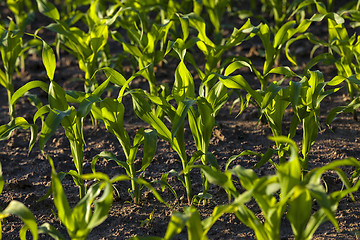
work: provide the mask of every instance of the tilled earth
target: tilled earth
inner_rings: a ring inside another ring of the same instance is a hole
[[[39,202],[40,198],[47,193],[51,180],[49,163],[42,155],[37,144],[28,154],[29,131],[17,130],[9,140],[0,142],[0,158],[6,183],[4,190],[0,196],[0,208],[4,209],[12,200],[17,200],[25,204],[35,216],[39,226],[47,221],[67,237],[66,230],[55,215],[56,211],[51,197]],[[140,205],[132,204],[128,193],[129,183],[124,182],[115,184],[119,194],[114,196],[114,202],[109,215],[105,222],[91,232],[88,239],[127,239],[134,236],[164,236],[170,217],[174,211],[181,211],[186,204],[185,190],[176,177],[170,177],[169,182],[177,192],[180,201],[177,201],[169,190],[162,192],[158,183],[154,185],[161,195],[173,208],[169,208],[155,199],[152,193],[144,189]],[[220,166],[223,170],[228,158],[245,150],[250,150],[263,153],[269,148],[275,144],[266,138],[272,134],[267,123],[258,122],[259,116],[257,109],[252,105],[236,118],[238,108],[228,113],[234,99],[232,97],[217,116],[217,124],[213,131],[210,150],[217,158]],[[342,114],[333,122],[331,131],[325,124],[326,115],[333,107],[346,104],[349,100],[343,89],[324,100],[322,104],[321,122],[318,138],[310,153],[309,169],[325,165],[333,160],[351,157],[360,158],[360,122],[355,120],[351,114]],[[329,221],[320,226],[315,235],[315,239],[357,239],[354,232],[360,230],[360,208],[359,195],[357,191],[354,202],[348,196],[340,202],[336,215],[340,228],[338,232]],[[112,151],[120,160],[124,157],[117,139],[107,131],[102,124],[94,128],[88,118],[84,129],[86,144],[85,148],[84,173],[91,172],[90,164],[93,157],[102,151]],[[166,142],[159,140],[156,155],[145,174],[145,179],[149,182],[159,180],[162,174],[174,169],[181,172],[181,162],[175,153]],[[225,214],[215,224],[208,233],[209,239],[256,239],[253,231],[240,222],[233,214]],[[54,160],[57,172],[67,172],[75,168],[71,155],[69,144],[62,129],[60,128],[46,145],[45,150]],[[76,60],[63,53],[64,57],[58,63],[55,78],[65,89],[82,88],[82,83],[72,81],[82,77],[82,72],[78,70]],[[29,80],[46,79],[40,57],[33,55],[27,59],[26,71],[20,76],[16,76],[15,83],[17,88]],[[203,218],[210,216],[215,206],[227,203],[227,194],[220,188],[212,185],[209,192],[214,196],[206,206],[196,206]],[[126,110],[125,126],[132,138],[140,127],[150,127],[137,119],[131,110],[131,99],[125,96],[124,102]],[[19,218],[9,217],[3,223],[3,239],[19,239],[19,231],[23,224]],[[257,51],[261,42],[247,43],[235,49],[236,53],[250,57],[254,63],[259,62],[259,69],[263,60]],[[112,177],[126,172],[114,162],[99,160],[96,169]],[[71,177],[67,176],[62,182],[72,207],[79,201],[78,192]],[[30,122],[36,109],[24,98],[17,103],[17,115],[26,117]],[[171,62],[167,65],[163,65],[156,71],[162,82],[172,82],[175,62]],[[1,88],[0,97],[0,125],[8,123],[6,92]],[[342,189],[341,182],[334,173],[330,172],[323,177],[330,191]],[[240,165],[247,168],[253,167],[260,159],[244,156],[234,161],[233,165]],[[192,170],[193,191],[198,194],[202,189],[199,170]],[[187,153],[189,157],[196,150],[190,131],[186,125]],[[291,225],[284,219],[281,229],[282,240],[292,238]],[[317,66],[323,72],[326,80],[330,80],[337,72],[333,66]],[[276,173],[274,167],[269,163],[256,170],[259,176]],[[256,80],[251,72],[241,72],[252,85],[256,85]],[[147,82],[142,79],[135,79],[132,88],[144,87]],[[288,111],[284,119],[284,133],[286,133],[292,112]],[[302,131],[300,126],[294,139],[301,148]],[[253,201],[247,205],[260,215],[259,209]],[[174,239],[186,239],[187,235],[185,230]],[[303,53],[311,50],[311,46],[304,45]],[[49,235],[41,235],[39,239],[50,239]],[[346,168],[345,172],[350,175],[354,169]],[[149,217],[153,211],[153,216],[147,224],[143,224]],[[46,95],[37,92],[45,102]],[[136,163],[140,163],[141,153]],[[195,77],[196,85],[200,81]]]

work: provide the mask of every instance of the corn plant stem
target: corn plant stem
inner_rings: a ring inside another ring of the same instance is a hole
[[[180,150],[179,149],[175,149],[179,156],[181,160],[183,169],[184,178],[184,182],[187,195],[188,204],[191,205],[192,193],[192,188],[191,183],[190,172],[188,166],[187,157],[184,149]]]
[[[82,165],[83,163],[83,148],[84,148],[83,144],[79,144],[76,140],[70,142],[70,145],[73,157],[73,160],[77,169],[77,172],[79,176],[82,175],[83,171]],[[80,178],[78,178],[79,187],[79,191],[80,199],[82,199],[86,194],[86,186],[84,180]]]
[[[157,91],[156,80],[155,76],[153,73],[150,77],[149,82],[150,94],[156,96],[158,95]]]
[[[203,195],[204,195],[208,192],[210,185],[210,184],[207,179],[203,172],[202,171],[201,175],[203,187]],[[201,158],[203,165],[207,165],[207,162],[205,157],[204,154]],[[202,203],[203,203],[204,207],[206,205],[208,201],[206,200],[208,199],[203,199]],[[203,149],[206,149],[206,151],[202,151],[204,152],[207,152],[207,150],[208,147],[203,147]]]
[[[184,128],[184,123],[181,124],[183,125],[179,128],[182,129],[177,132],[176,137],[178,143],[177,146],[179,146],[173,149],[178,153],[178,154],[181,160],[183,169],[184,179],[187,196],[188,204],[191,205],[191,200],[193,195],[190,175],[190,171],[187,160],[187,156],[185,151],[185,147]]]
[[[180,156],[182,164],[184,171],[184,178],[186,191],[187,195],[188,205],[191,205],[191,201],[193,193],[192,192],[192,187],[191,183],[190,172],[186,169],[188,169],[186,157],[185,156],[185,160],[182,156]]]
[[[86,194],[86,190],[85,183],[83,179],[79,179],[80,184],[79,188],[79,192],[80,198],[81,200]]]
[[[13,120],[15,117],[15,105],[13,105],[11,104],[11,100],[13,93],[14,92],[10,89],[7,89],[8,98],[9,112],[10,120]]]
[[[6,77],[8,86],[7,88],[8,102],[10,120],[11,120],[15,119],[16,115],[15,110],[15,104],[11,104],[11,102],[12,96],[14,92],[13,85],[12,76],[10,74],[6,73]]]
[[[203,181],[203,196],[205,196],[208,191],[210,186],[209,182],[206,178],[206,177],[202,172],[201,176]],[[207,205],[208,201],[207,199],[203,199],[202,202],[202,203],[204,206]]]
[[[134,199],[133,200],[135,204],[138,204],[140,201],[140,196],[139,187],[137,183],[135,182],[134,178],[136,177],[136,173],[135,168],[133,164],[129,164],[130,173],[131,179],[131,185]]]

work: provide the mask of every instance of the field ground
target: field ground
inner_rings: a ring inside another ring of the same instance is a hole
[[[37,144],[29,155],[28,152],[29,131],[18,130],[8,141],[0,141],[0,159],[6,184],[3,192],[0,196],[0,207],[4,208],[13,200],[17,200],[25,204],[35,216],[39,225],[48,222],[66,235],[66,230],[54,215],[56,211],[51,198],[37,202],[48,190],[51,180],[50,176],[51,170],[47,160],[43,158]],[[140,206],[132,204],[128,193],[129,183],[120,183],[115,186],[120,193],[116,196],[108,218],[90,233],[89,239],[127,239],[133,236],[164,236],[169,221],[173,211],[155,199],[152,193],[144,189]],[[228,158],[245,150],[264,152],[274,144],[266,138],[272,134],[267,123],[258,122],[258,112],[254,106],[250,106],[238,118],[236,109],[229,115],[229,110],[232,103],[230,100],[219,114],[211,141],[210,150],[217,158],[222,170]],[[332,125],[331,131],[325,124],[325,117],[331,108],[349,102],[343,89],[325,100],[322,105],[321,129],[317,140],[310,153],[310,169],[321,166],[334,160],[349,157],[360,159],[360,122],[353,119],[352,114],[342,114]],[[357,191],[354,203],[348,196],[340,202],[336,216],[340,227],[339,232],[328,222],[322,225],[315,234],[315,239],[356,239],[354,231],[360,231],[360,195]],[[95,129],[88,120],[85,125],[85,158],[84,173],[91,172],[90,163],[93,157],[102,151],[113,151],[120,160],[123,154],[116,138],[106,131],[105,127],[101,124]],[[244,225],[231,213],[221,217],[208,233],[209,239],[255,239],[253,231]],[[146,171],[145,179],[149,181],[160,180],[161,174],[174,169],[181,172],[181,162],[166,142],[159,140],[157,153],[152,163]],[[44,150],[54,159],[56,170],[65,172],[74,169],[69,144],[62,130],[58,130]],[[82,72],[78,70],[73,58],[65,54],[55,73],[55,79],[66,89],[72,89],[83,84],[72,81],[82,76]],[[44,78],[44,71],[41,60],[36,55],[28,57],[26,71],[21,77],[17,76],[15,80],[16,87],[22,86],[26,81]],[[179,203],[167,189],[160,195],[178,211],[186,204],[186,193],[180,182],[174,176],[168,181],[176,190],[180,198]],[[221,188],[212,186],[210,192],[213,196],[207,206],[197,206],[203,218],[210,216],[215,206],[227,203],[227,196]],[[125,125],[132,138],[139,127],[147,127],[144,123],[137,119],[131,110],[130,99],[125,98]],[[23,224],[18,218],[10,217],[3,223],[3,239],[16,239]],[[116,163],[99,160],[96,170],[114,176],[125,172]],[[67,175],[63,182],[70,203],[75,204],[78,200],[78,191],[71,177]],[[26,99],[21,99],[17,105],[18,115],[30,118],[36,110]],[[258,47],[256,40],[253,44],[246,43],[242,49],[236,49],[239,55],[254,55],[254,62],[258,61],[260,68],[261,58],[255,54]],[[324,177],[324,182],[330,191],[341,189],[343,186],[335,174],[329,172]],[[5,92],[1,88],[0,97],[0,124],[6,124],[9,120],[7,114],[7,100]],[[158,71],[162,81],[172,82],[175,64],[164,64]],[[259,160],[255,157],[242,157],[233,162],[249,169]],[[337,70],[331,66],[319,66],[326,80],[330,80]],[[282,239],[291,239],[292,230],[285,218],[281,230]],[[188,155],[192,154],[196,149],[189,129],[186,133]],[[267,164],[256,170],[259,176],[274,173],[274,166]],[[201,192],[201,179],[192,178],[194,192]],[[254,75],[244,71],[244,77],[250,82],[255,82]],[[133,84],[140,87],[147,82],[137,78]],[[299,146],[302,132],[300,127],[295,138]],[[284,118],[285,134],[291,112]],[[187,235],[185,230],[175,239],[185,239]],[[252,201],[248,206],[256,212],[256,206]],[[153,215],[149,223],[145,222],[153,210]],[[353,169],[344,169],[349,176]],[[39,239],[48,239],[48,236],[41,235]],[[158,184],[153,185],[161,192]],[[319,25],[319,32],[324,31]],[[303,62],[309,61],[304,57]]]

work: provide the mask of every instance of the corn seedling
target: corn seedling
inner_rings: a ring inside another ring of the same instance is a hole
[[[172,239],[182,231],[186,226],[187,232],[188,239],[208,240],[207,233],[215,222],[216,222],[219,217],[221,217],[224,211],[228,210],[232,208],[231,206],[219,206],[214,209],[212,216],[202,220],[199,212],[194,206],[188,206],[190,207],[185,207],[183,212],[175,212],[172,216],[169,223],[164,238],[158,237],[135,237],[130,239],[135,240],[168,240]]]
[[[60,43],[64,48],[78,59],[79,67],[85,74],[85,79],[84,88],[86,93],[94,91],[97,86],[97,82],[94,75],[96,71],[100,68],[100,64],[98,60],[101,53],[105,49],[108,42],[108,26],[105,19],[101,19],[98,17],[97,6],[100,1],[94,1],[91,5],[86,15],[86,19],[89,29],[87,33],[76,27],[69,26],[67,22],[60,20],[59,12],[54,5],[47,1],[43,0],[38,0],[38,4],[40,12],[49,17],[56,22],[49,25],[46,28],[58,34]]]
[[[83,179],[98,179],[99,181],[92,185],[88,190],[86,194],[76,205],[73,209],[71,209],[65,193],[58,175],[55,170],[53,161],[48,155],[48,159],[52,169],[51,177],[52,179],[52,188],[54,203],[57,209],[59,218],[66,228],[71,239],[86,239],[91,230],[102,223],[106,219],[113,201],[113,192],[112,183],[106,174],[98,173],[79,176]],[[61,235],[59,238],[63,238]]]
[[[147,130],[139,129],[135,136],[132,145],[130,138],[123,125],[124,105],[116,100],[112,99],[106,99],[100,102],[98,109],[93,108],[93,111],[97,111],[100,119],[104,122],[108,131],[116,136],[123,149],[126,159],[126,161],[120,161],[111,152],[102,152],[93,159],[92,163],[93,171],[95,171],[95,165],[98,158],[101,157],[108,160],[114,160],[117,164],[125,169],[127,174],[131,179],[131,184],[132,188],[130,192],[135,204],[140,203],[141,193],[141,187],[135,182],[135,178],[142,178],[145,170],[150,164],[155,154],[157,143],[157,136],[156,131],[148,129]],[[143,150],[142,165],[141,169],[137,170],[135,168],[135,159],[139,148],[142,143],[144,145]]]
[[[16,64],[18,59],[23,53],[29,49],[23,47],[23,40],[22,35],[23,33],[19,30],[14,22],[11,20],[7,29],[0,25],[0,52],[4,69],[2,71],[0,68],[0,83],[7,91],[9,112],[10,120],[12,120],[16,117],[16,113],[15,104],[11,104],[11,99],[14,92],[13,77],[16,70]]]
[[[311,239],[317,228],[326,220],[330,220],[335,227],[338,228],[338,224],[334,214],[337,208],[339,200],[357,190],[360,186],[359,181],[356,185],[351,186],[343,171],[338,168],[340,166],[358,166],[360,162],[352,158],[335,161],[323,167],[314,169],[309,172],[302,178],[302,169],[297,147],[293,141],[284,137],[275,137],[274,140],[283,142],[290,145],[290,155],[288,161],[277,167],[277,171],[275,175],[270,175],[262,177],[258,177],[253,170],[243,168],[240,166],[235,166],[232,170],[227,170],[223,173],[219,171],[215,171],[207,166],[200,166],[211,183],[221,186],[234,197],[234,201],[228,205],[234,208],[223,208],[224,212],[233,212],[239,220],[252,229],[255,233],[257,239],[280,239],[280,227],[283,216],[286,215],[292,227],[295,239]],[[322,174],[329,170],[335,170],[347,188],[344,190],[335,191],[328,194],[320,183]],[[261,210],[265,220],[261,221],[245,204],[252,199],[256,201]],[[245,188],[245,192],[239,193],[233,184],[232,175],[237,176],[241,184]],[[312,207],[315,200],[320,208],[314,212]]]
[[[130,11],[130,14],[134,14],[138,17],[140,26],[138,26],[136,21],[129,23],[125,16],[131,9],[124,8],[120,8],[113,18],[121,15],[120,21],[121,27],[125,28],[131,41],[130,43],[126,42],[120,34],[115,32],[112,35],[115,40],[121,42],[123,47],[124,51],[130,54],[136,60],[139,70],[144,69],[142,75],[149,83],[150,94],[157,95],[159,90],[156,81],[154,69],[157,65],[161,63],[169,51],[169,47],[166,41],[168,33],[173,23],[172,21],[168,21],[160,26],[156,24],[152,24],[150,31],[145,30],[144,20],[140,14],[136,11]],[[134,32],[134,28],[138,30]]]

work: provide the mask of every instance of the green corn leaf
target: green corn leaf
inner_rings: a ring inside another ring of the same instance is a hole
[[[107,129],[109,131],[116,136],[120,143],[122,147],[127,158],[129,157],[130,153],[130,149],[131,145],[129,136],[125,130],[123,125],[124,115],[125,109],[123,104],[118,101],[114,99],[107,98],[100,102],[101,118],[104,122]]]
[[[253,168],[254,169],[260,168],[262,166],[266,163],[270,161],[272,162],[271,159],[271,157],[275,156],[273,155],[278,152],[278,150],[271,148],[269,148],[263,155],[261,154],[258,155],[262,157],[261,158],[259,162],[257,162]]]
[[[255,172],[251,169],[246,169],[238,165],[233,168],[234,169],[229,170],[230,173],[237,176],[240,180],[243,187],[248,190],[253,189],[257,179],[258,179],[258,177]]]
[[[217,159],[213,154],[214,153],[208,152],[205,155],[205,163],[209,163],[212,167],[218,170],[220,170],[220,168],[218,164]]]
[[[179,102],[183,101],[186,98],[194,99],[195,95],[195,89],[192,75],[191,74],[187,68],[184,62],[185,61],[180,61],[180,62],[176,69],[175,74],[175,80],[172,93],[176,101]]]
[[[329,53],[323,53],[311,59],[307,64],[304,70],[304,74],[305,73],[309,70],[314,66],[319,63],[329,64],[333,64],[335,61],[335,59],[333,55]]]
[[[43,106],[34,114],[33,121],[35,123],[39,117],[43,120],[43,116],[51,111],[50,107],[48,106],[50,105],[47,105]]]
[[[277,168],[277,176],[278,176],[281,188],[281,197],[286,197],[292,190],[296,185],[300,183],[301,173],[301,167],[300,162],[298,158],[296,158],[291,161],[284,163],[280,164]]]
[[[143,155],[142,166],[140,170],[138,171],[140,172],[144,171],[150,164],[154,157],[157,149],[157,134],[155,130],[147,129],[145,130],[144,131],[144,140]]]
[[[107,67],[103,67],[105,68],[100,69],[104,71],[106,75],[112,83],[113,83],[121,87],[125,85],[126,85],[126,79],[123,77],[124,76],[115,70]]]
[[[185,226],[186,222],[187,221],[189,217],[184,215],[179,212],[176,212],[172,214],[172,215],[169,223],[165,234],[164,239],[172,239],[173,237],[181,232]]]
[[[29,155],[36,142],[38,133],[39,129],[38,131],[38,126],[35,124],[31,124],[30,127],[31,131],[31,135],[29,143],[29,148],[28,153]]]
[[[4,88],[8,89],[8,84],[7,82],[5,73],[0,69],[0,83]]]
[[[186,223],[188,234],[189,240],[196,240],[200,239],[203,240],[207,240],[208,238],[204,232],[203,230],[203,226],[202,226],[200,213],[197,211],[195,207],[187,207],[189,208],[185,208],[184,213],[185,214],[190,216]]]
[[[143,120],[151,125],[157,132],[160,137],[165,140],[169,142],[172,142],[172,135],[170,131],[166,126],[158,117],[153,114],[149,104],[145,99],[144,97],[144,93],[139,91],[135,92],[135,91],[130,92],[133,102],[133,107],[136,114]]]
[[[299,77],[300,79],[300,76],[295,73],[288,67],[276,67],[272,69],[271,69],[268,74],[280,74],[285,76],[286,77]]]
[[[273,45],[275,49],[277,49],[281,47],[290,37],[289,34],[289,30],[293,27],[296,22],[294,21],[289,21],[282,25],[280,29],[279,29],[275,35]]]
[[[207,97],[206,95],[206,100],[210,103],[213,110],[213,116],[216,116],[222,107],[227,101],[232,93],[232,90],[228,91],[224,84],[220,81],[218,81],[210,90],[208,93]]]
[[[277,97],[279,92],[281,89],[281,87],[274,83],[270,83],[270,84],[266,90],[265,95],[262,100],[261,104],[260,105],[261,109],[263,109],[267,108],[270,103]],[[276,105],[276,100],[275,103]]]
[[[105,159],[109,161],[112,160],[116,162],[117,164],[125,169],[128,175],[130,175],[130,169],[129,164],[123,161],[118,160],[114,154],[110,152],[106,151],[103,151],[97,155],[92,159],[91,166],[92,171],[95,175],[95,166],[97,161],[100,157]]]
[[[23,97],[25,94],[27,92],[32,89],[39,87],[46,92],[48,92],[49,89],[49,85],[46,83],[42,81],[32,81],[27,83],[18,89],[12,96],[11,100],[11,104],[15,104],[19,98]]]
[[[44,41],[43,42],[43,48],[42,55],[43,63],[45,67],[47,74],[47,75],[51,81],[55,78],[54,77],[56,66],[56,62],[55,55],[51,47]]]
[[[166,202],[165,202],[161,196],[152,185],[143,179],[141,178],[135,178],[134,181],[141,186],[142,185],[149,189],[153,194],[158,201],[164,204],[168,207],[170,207],[170,205]]]
[[[159,182],[161,186],[162,192],[166,191],[165,190],[165,187],[169,187],[168,188],[172,193],[174,196],[177,202],[179,200],[176,192],[172,186],[168,183],[168,176],[170,172],[168,172],[163,174],[162,173],[161,179],[156,181],[153,181],[153,183],[157,183]]]
[[[249,35],[247,34],[251,34],[249,38],[258,31],[260,29],[252,25],[250,19],[248,19],[246,23],[239,29],[234,28],[234,29],[229,39],[228,38],[225,44],[226,49],[230,48],[231,47],[236,46],[240,44],[244,41],[245,37]]]
[[[69,109],[69,106],[66,100],[66,93],[63,88],[60,87],[56,82],[52,81],[51,82],[49,86],[48,97],[49,104],[52,109],[56,109],[61,111],[65,111]]]
[[[305,230],[309,220],[311,216],[312,208],[312,198],[309,191],[304,187],[299,185],[294,188],[292,196],[289,201],[289,208],[288,212],[286,216],[289,220],[294,233],[295,237],[301,239],[301,238],[306,239],[303,235],[303,231]]]
[[[125,175],[118,175],[114,177],[109,181],[112,183],[112,184],[119,181],[129,181],[130,179],[130,177]]]
[[[87,96],[85,92],[78,91],[72,90],[67,90],[65,91],[66,93],[66,100],[67,102],[76,103],[81,103],[86,97]]]
[[[242,194],[235,198],[234,203],[231,203],[238,209],[235,213],[236,217],[243,223],[247,226],[254,230],[257,239],[271,239],[265,228],[260,221],[252,211],[243,204],[251,200],[251,192],[247,191],[246,192]]]
[[[12,132],[16,129],[20,128],[24,129],[28,129],[30,126],[30,124],[22,117],[18,117],[8,123],[0,126],[0,141],[9,139],[11,135]]]
[[[183,126],[185,118],[187,115],[190,108],[195,102],[195,100],[187,99],[184,100],[178,103],[178,107],[176,110],[174,118],[172,119],[172,123],[173,123],[171,131],[172,137],[173,139],[177,134],[179,129]]]
[[[186,17],[188,17],[190,25],[191,26],[195,28],[198,32],[198,38],[202,41],[207,45],[211,47],[215,47],[215,44],[207,37],[206,32],[206,25],[204,20],[199,16],[193,13],[191,13],[186,15]]]
[[[122,44],[125,52],[127,52],[131,54],[131,55],[139,58],[143,56],[143,54],[138,47],[124,42]]]
[[[49,224],[50,223],[45,223],[38,227],[38,230],[40,234],[42,233],[46,234],[50,236],[55,240],[65,240],[65,239],[57,229]]]
[[[104,182],[105,186],[102,193],[101,197],[95,200],[94,205],[94,211],[90,220],[88,223],[87,227],[88,229],[92,229],[97,226],[104,222],[107,217],[109,213],[109,211],[112,205],[113,199],[113,189],[112,185],[108,182]],[[95,199],[100,193],[100,191],[97,191],[97,194],[92,198]],[[91,187],[90,190],[88,191],[91,191]]]
[[[264,68],[263,73],[266,74],[270,69],[272,60],[275,55],[275,50],[270,40],[270,30],[267,24],[261,24],[260,29],[261,30],[257,33],[261,40],[264,46],[265,50],[265,56],[266,60],[264,64]]]
[[[183,14],[176,13],[177,16],[180,22],[182,30],[183,37],[182,40],[185,41],[186,41],[189,35],[189,18],[185,15],[181,15]]]
[[[4,181],[2,169],[2,166],[0,162],[0,195],[2,193],[4,186],[5,182]]]
[[[229,190],[233,193],[235,193],[237,192],[235,187],[232,182],[231,177],[228,172],[223,173],[219,170],[214,170],[212,167],[208,166],[200,165],[202,166],[196,166],[198,167],[203,171],[205,175],[207,180],[211,183],[221,186]]]
[[[261,97],[259,93],[253,90],[244,77],[240,75],[232,76],[225,76],[218,74],[216,74],[219,79],[227,88],[236,89],[243,89],[247,91],[255,100],[259,105],[261,102]]]
[[[201,158],[204,154],[201,150],[197,150],[199,151],[194,152],[191,157],[191,158],[188,163],[188,166],[191,167],[193,166],[195,162]]]
[[[219,205],[215,207],[211,216],[201,221],[204,229],[204,234],[206,234],[215,223],[223,214],[228,213],[233,213],[237,211],[236,208],[237,210],[236,206],[230,204],[228,205]]]
[[[329,125],[335,120],[337,115],[344,112],[344,113],[351,112],[352,112],[360,107],[360,98],[358,97],[357,97],[346,106],[341,106],[333,108],[328,114],[326,121],[327,125]]]
[[[54,133],[57,129],[60,123],[62,122],[63,118],[70,115],[74,109],[72,108],[67,109],[69,110],[64,111],[60,111],[58,112],[52,109],[50,111],[44,122],[39,139],[39,141],[40,149],[43,150],[46,143]]]
[[[100,102],[101,102],[101,98],[95,95],[92,95],[82,101],[78,108],[77,113],[80,118],[83,118],[88,115],[91,110],[93,103]]]
[[[46,16],[54,20],[58,20],[60,19],[60,15],[58,11],[54,5],[50,2],[46,0],[36,0],[38,7],[39,11]]]
[[[229,64],[226,68],[224,74],[226,76],[228,76],[235,71],[239,69],[244,67],[248,67],[251,71],[253,67],[252,68],[251,64],[245,61],[240,60],[238,61],[234,61]]]
[[[194,139],[196,145],[199,151],[204,149],[201,149],[202,145],[202,135],[200,123],[200,115],[197,109],[193,107],[192,107],[188,113],[188,120],[191,132]]]
[[[35,218],[31,212],[25,205],[20,202],[14,200],[9,203],[9,204],[0,214],[0,218],[4,218],[8,216],[9,215],[14,215],[20,218],[21,218],[24,223],[25,224],[24,229],[28,229],[31,231],[33,239],[36,240],[38,239],[38,231],[37,224]],[[24,236],[20,238],[22,239],[26,239],[26,237]],[[20,231],[20,236],[22,235]],[[23,232],[26,234],[26,231]]]

